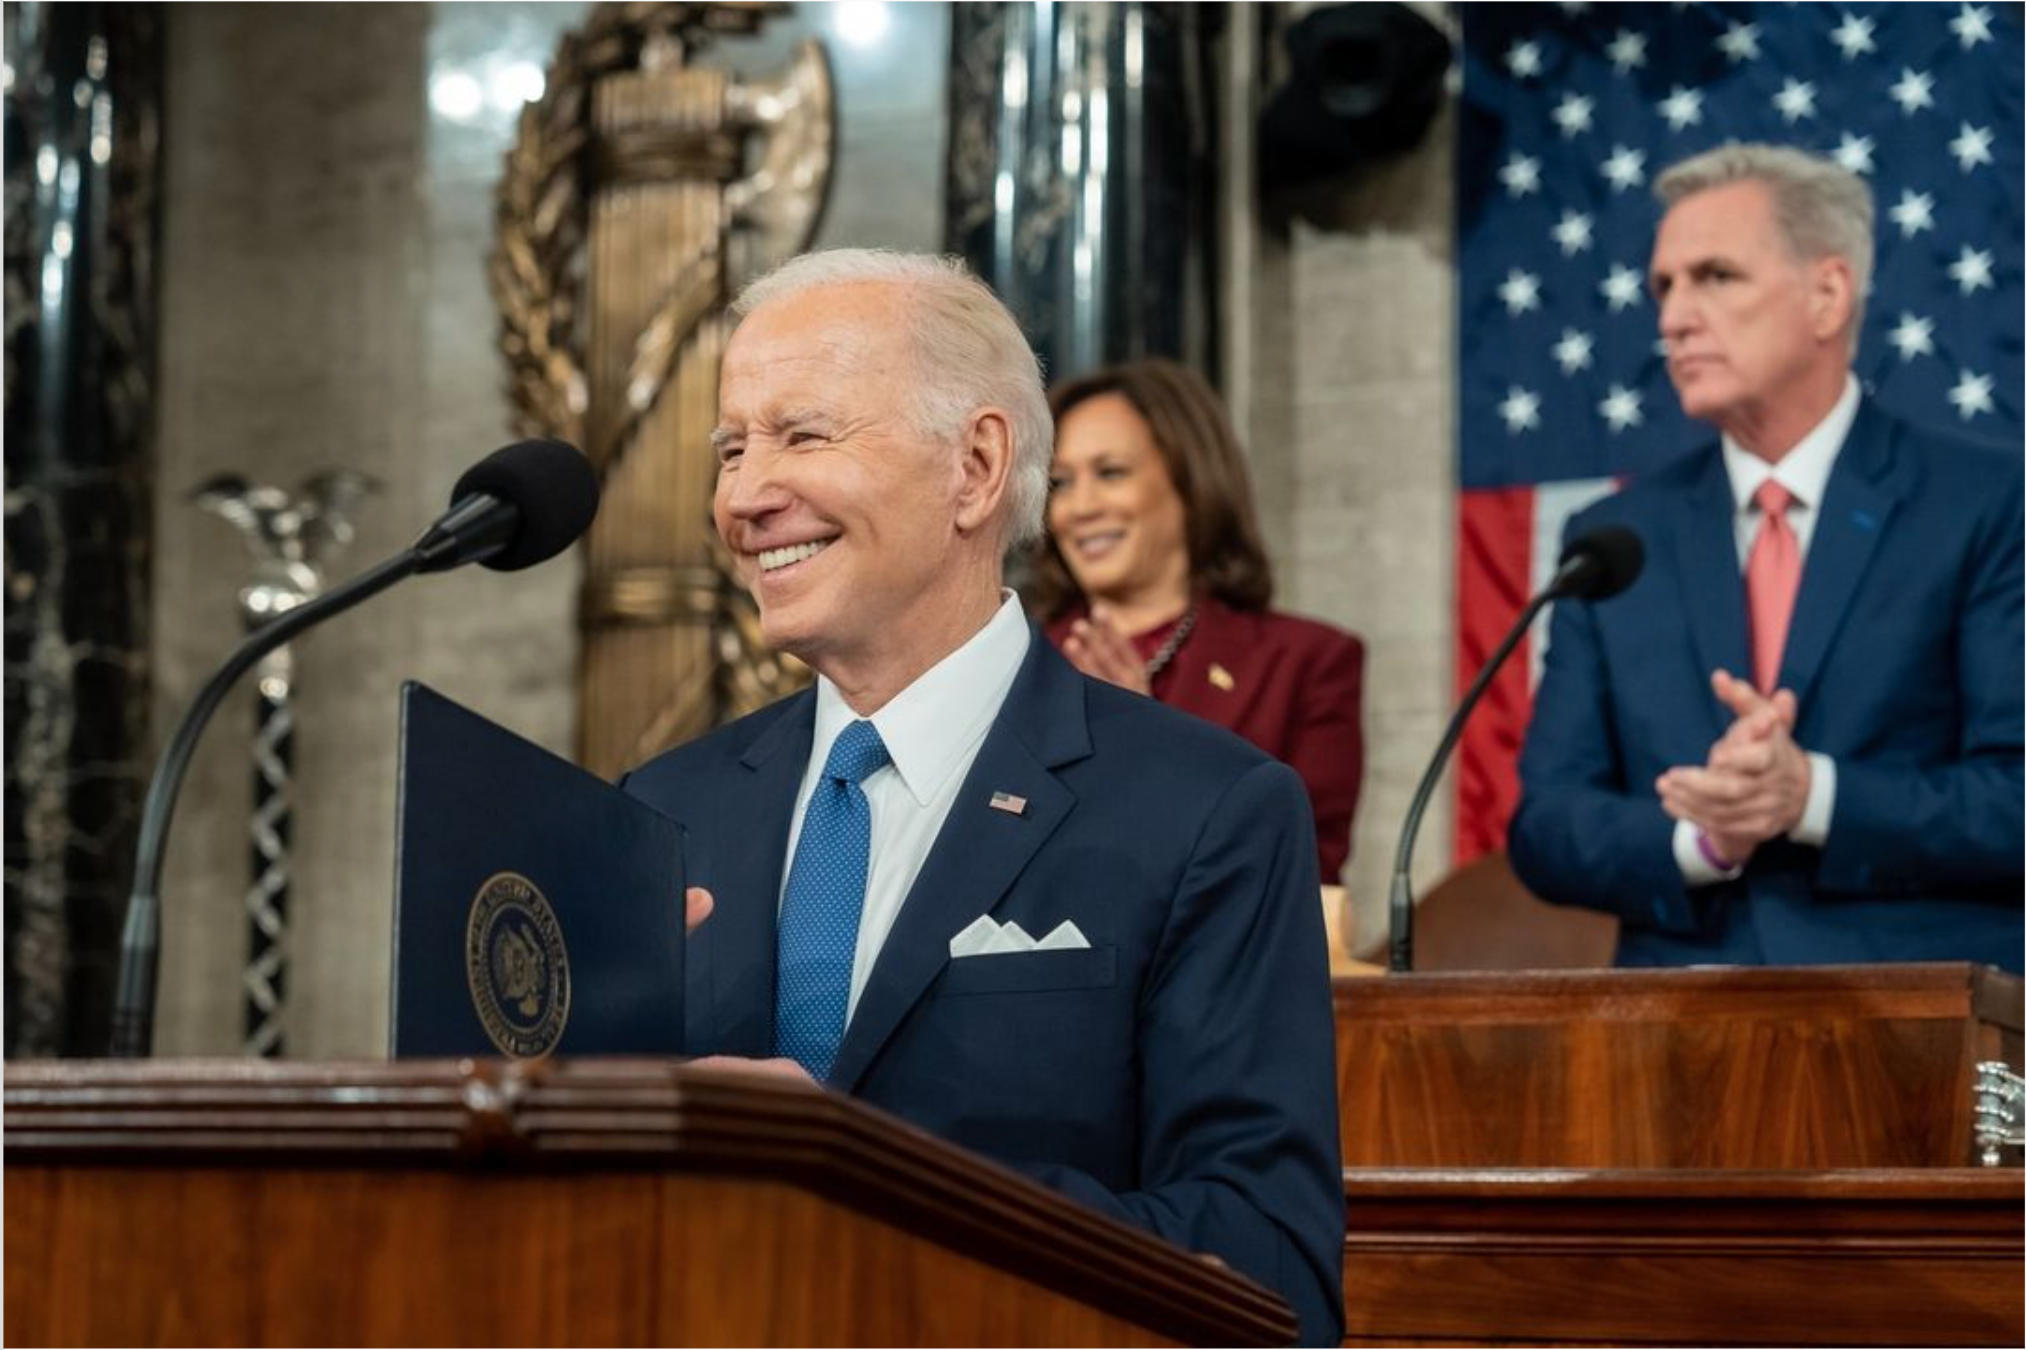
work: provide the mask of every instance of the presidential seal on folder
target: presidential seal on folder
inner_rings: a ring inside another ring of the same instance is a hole
[[[453,1055],[678,1054],[682,1047],[683,867],[681,827],[622,791],[419,684],[403,685],[394,932],[392,1052],[396,1057]]]

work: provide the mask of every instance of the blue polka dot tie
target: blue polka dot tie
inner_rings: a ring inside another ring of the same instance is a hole
[[[827,1080],[844,1032],[856,943],[868,874],[871,827],[869,804],[859,782],[891,761],[873,723],[860,720],[851,724],[836,738],[804,816],[779,917],[775,1033],[775,1054],[796,1060],[819,1082]]]

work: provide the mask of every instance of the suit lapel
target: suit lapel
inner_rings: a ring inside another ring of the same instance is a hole
[[[1721,453],[1713,449],[1703,456],[1703,464],[1689,491],[1673,499],[1671,528],[1674,564],[1695,657],[1705,683],[1710,672],[1720,668],[1748,678],[1750,669],[1743,581],[1738,563],[1734,523],[1735,507]],[[1713,721],[1727,721],[1713,695],[1706,702]]]
[[[777,911],[793,809],[813,738],[814,692],[804,692],[798,702],[762,732],[740,757],[741,773],[729,776],[719,806],[713,880],[718,908],[699,934],[708,934],[712,949],[710,998],[716,1021],[711,1042],[720,1053],[764,1057],[772,1054]]]
[[[1895,471],[1890,423],[1867,402],[1861,407],[1829,478],[1812,535],[1782,661],[1779,682],[1806,706],[1809,693],[1893,512],[1908,486]]]
[[[1001,901],[1033,856],[1075,806],[1075,796],[1054,777],[1053,769],[1090,753],[1081,679],[1032,627],[1029,652],[886,939],[846,1031],[829,1083],[840,1091],[851,1091],[899,1024],[947,963],[949,939]],[[995,791],[1026,798],[1025,811],[1017,814],[990,805]]]

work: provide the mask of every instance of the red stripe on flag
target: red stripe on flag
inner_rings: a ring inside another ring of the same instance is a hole
[[[1455,691],[1459,700],[1525,605],[1530,591],[1535,501],[1532,487],[1464,491],[1459,498]],[[1454,863],[1459,867],[1488,852],[1505,848],[1506,829],[1518,798],[1517,758],[1531,708],[1527,640],[1523,639],[1488,689],[1461,735],[1457,752]]]

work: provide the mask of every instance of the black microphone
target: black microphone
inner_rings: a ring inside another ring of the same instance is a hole
[[[1470,712],[1542,607],[1559,599],[1603,600],[1622,592],[1636,580],[1643,566],[1644,548],[1637,534],[1623,526],[1603,526],[1567,543],[1548,586],[1530,600],[1461,700],[1413,796],[1398,844],[1390,886],[1390,972],[1398,973],[1412,970],[1412,926],[1414,901],[1410,876],[1412,848],[1423,813]]]
[[[529,440],[502,447],[466,472],[452,491],[452,507],[408,549],[318,597],[284,613],[248,636],[198,693],[170,741],[151,779],[139,826],[136,864],[123,935],[110,1052],[116,1058],[146,1057],[151,1049],[160,928],[159,888],[167,832],[177,796],[201,731],[236,680],[268,653],[309,628],[356,605],[413,574],[444,571],[472,562],[502,571],[526,568],[560,553],[587,530],[599,505],[598,475],[577,449],[557,440]]]

